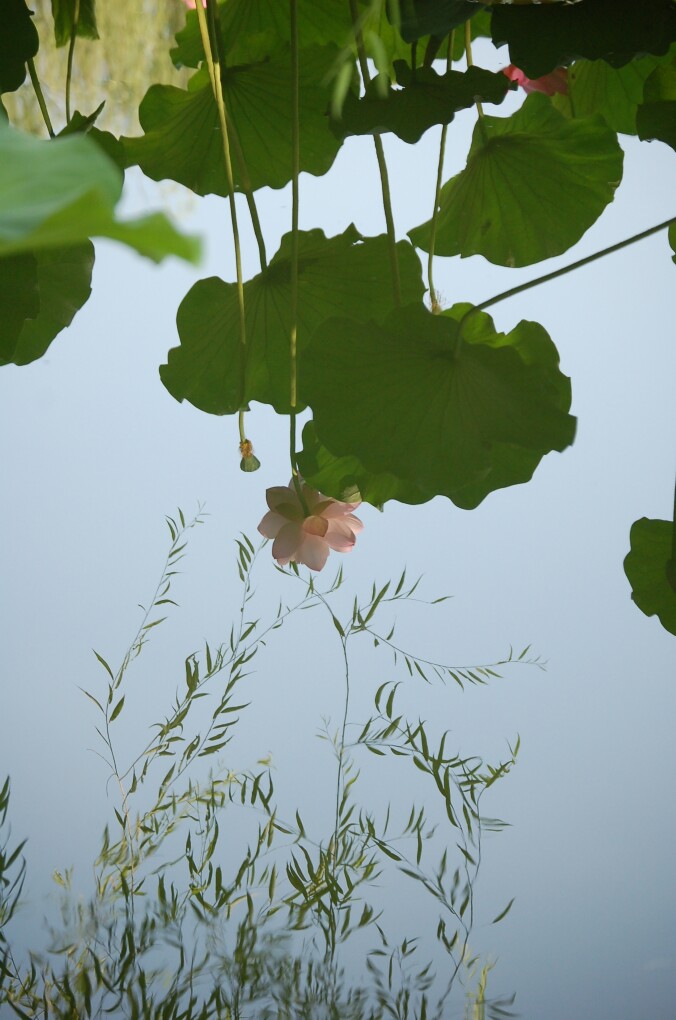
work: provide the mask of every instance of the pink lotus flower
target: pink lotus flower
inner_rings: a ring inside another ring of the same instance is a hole
[[[550,96],[559,93],[568,94],[567,68],[563,67],[556,68],[553,72],[534,80],[529,79],[519,68],[511,64],[507,67],[502,69],[502,73],[506,75],[510,81],[514,81],[528,93],[538,91]]]
[[[292,480],[287,487],[277,486],[267,489],[266,495],[269,511],[263,518],[257,529],[265,538],[274,539],[272,554],[281,567],[291,562],[303,564],[318,572],[324,567],[330,551],[349,552],[356,542],[356,536],[363,528],[363,523],[351,512],[361,504],[343,502],[324,496],[301,481],[302,491],[309,513],[305,514]]]

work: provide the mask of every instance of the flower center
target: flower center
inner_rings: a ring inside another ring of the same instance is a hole
[[[307,533],[315,535],[323,538],[326,534],[328,529],[328,522],[324,517],[313,515],[304,520],[303,525],[303,530]]]

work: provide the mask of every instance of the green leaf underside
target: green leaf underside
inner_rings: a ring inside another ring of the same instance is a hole
[[[512,86],[505,75],[471,67],[465,72],[453,71],[439,74],[431,68],[418,68],[414,75],[406,63],[397,60],[395,67],[399,89],[388,88],[387,95],[382,95],[380,82],[376,78],[368,85],[364,97],[359,98],[352,92],[347,94],[340,117],[332,121],[332,128],[338,137],[373,133],[392,132],[408,143],[414,143],[433,125],[450,123],[457,111],[473,106],[476,100],[499,104]]]
[[[41,357],[59,332],[69,325],[76,313],[86,302],[91,292],[91,278],[94,261],[94,246],[88,241],[71,248],[55,248],[36,252],[37,280],[39,299],[39,310],[36,316],[26,319],[16,338],[11,352],[4,349],[0,352],[0,363],[27,364]],[[2,274],[2,265],[4,260],[0,260],[0,277]]]
[[[218,5],[221,34],[227,66],[233,66],[262,60],[276,53],[290,43],[290,23],[288,5],[278,0],[229,0]],[[330,44],[343,46],[351,39],[351,18],[348,4],[334,0],[298,0],[299,48]],[[196,12],[188,10],[185,27],[176,35],[176,46],[169,54],[176,66],[196,67],[205,57]]]
[[[672,261],[676,264],[676,221],[673,221],[668,230],[668,240],[674,254],[672,257]]]
[[[343,501],[351,501],[354,496],[379,508],[389,500],[412,504],[420,504],[432,498],[431,494],[425,493],[414,485],[387,472],[377,473],[367,471],[357,457],[351,455],[336,457],[321,443],[317,436],[314,424],[311,420],[303,427],[302,440],[303,447],[297,458],[298,468],[304,479],[313,487],[327,495]]]
[[[31,13],[24,0],[2,0],[0,7],[0,93],[16,91],[24,82],[26,75],[26,62],[35,56],[39,47],[39,40],[37,31],[31,17]]]
[[[28,252],[0,258],[0,307],[2,311],[2,329],[0,333],[0,364],[5,364],[12,360],[12,355],[26,320],[37,316],[40,306],[36,259],[32,253]]]
[[[17,252],[81,244],[92,236],[102,236],[122,241],[157,262],[169,254],[195,260],[199,251],[197,242],[178,233],[164,216],[156,214],[126,222],[117,222],[113,212],[122,190],[122,174],[93,141],[84,136],[72,136],[49,141],[43,141],[17,131],[0,121],[0,146],[3,158],[0,162],[0,256]]]
[[[670,59],[657,67],[646,81],[643,98],[643,103],[638,109],[636,122],[639,138],[647,140],[658,139],[676,150],[676,47],[673,47]]]
[[[457,344],[458,323],[448,316],[434,316],[419,304],[393,312],[382,326],[335,318],[324,323],[300,361],[300,391],[303,400],[312,406],[317,437],[335,457],[356,456],[367,472],[391,474],[432,495],[443,494],[462,505],[475,505],[482,487],[512,484],[523,478],[509,479],[506,463],[517,446],[540,459],[547,451],[564,449],[573,441],[575,421],[562,406],[565,383],[560,380],[547,335],[535,324],[519,324],[508,337],[486,342],[493,327],[489,316],[483,317],[480,335],[468,327],[467,339]],[[532,359],[527,364],[517,347],[521,341]],[[545,344],[545,354],[532,354],[538,344]],[[491,471],[496,473],[497,485],[490,485]],[[524,475],[523,464],[518,460],[519,474]]]
[[[655,68],[655,57],[646,57],[631,61],[621,68],[614,68],[604,61],[577,61],[568,71],[569,96],[556,96],[553,100],[555,106],[563,112],[567,108],[577,119],[601,114],[611,130],[627,134],[636,134],[636,110],[642,100],[645,81]]]
[[[452,30],[477,14],[477,5],[467,0],[399,0],[398,7],[399,18],[398,27],[405,41],[412,42],[424,36],[433,35],[444,37]],[[390,11],[396,10],[395,6],[390,4]]]
[[[69,43],[72,35],[76,5],[75,0],[51,0],[56,46],[60,47]],[[96,22],[95,7],[95,0],[79,0],[79,6],[76,30],[76,36],[91,39],[99,39]]]
[[[643,518],[633,523],[630,534],[630,550],[624,561],[624,570],[632,589],[632,599],[643,613],[648,616],[657,615],[663,627],[676,636],[676,592],[670,585],[667,574],[667,565],[671,559],[673,522]]]
[[[534,92],[514,115],[508,118],[483,117],[482,123],[489,140],[484,143],[481,123],[476,125],[466,168],[446,183],[441,191],[435,249],[436,254],[470,256],[479,253],[495,264],[513,267],[529,265],[560,254],[577,242],[611,201],[622,174],[622,152],[615,135],[600,118],[570,121],[553,108],[547,96]],[[430,247],[430,222],[408,232],[414,244],[426,251]]]
[[[560,4],[549,6],[498,6],[493,8],[491,27],[493,43],[497,46],[508,43],[510,60],[530,78],[535,79],[547,74],[559,66],[580,58],[592,60],[602,59],[619,68],[638,54],[664,55],[676,37],[676,7],[671,0],[586,0],[571,6]]]
[[[212,414],[234,413],[252,399],[270,404],[281,414],[289,411],[290,264],[291,234],[286,234],[268,268],[244,285],[247,335],[245,393],[240,392],[240,364],[239,319],[236,286],[214,277],[200,281],[190,289],[178,310],[177,323],[182,346],[170,350],[167,363],[159,369],[163,383],[177,400],[187,399],[197,407]],[[298,323],[297,340],[300,356],[314,333],[328,317],[349,311],[356,320],[383,319],[394,305],[386,236],[363,239],[352,225],[342,234],[328,240],[320,229],[299,233]],[[397,247],[403,301],[420,301],[424,290],[419,259],[408,242],[400,242]]]
[[[186,91],[173,86],[155,85],[150,88],[140,106],[139,119],[145,134],[139,138],[123,138],[128,165],[138,164],[147,176],[155,180],[173,179],[200,195],[215,194],[226,196],[228,192],[218,114],[207,72],[204,68],[193,76]],[[233,135],[233,169],[236,190],[243,190],[243,178],[234,141],[238,141],[246,160],[246,166],[253,191],[264,186],[280,189],[290,181],[292,164],[291,137],[291,75],[290,56],[286,52],[265,63],[232,68],[223,73],[223,87],[230,128]],[[323,47],[302,51],[300,58],[299,108],[300,124],[300,169],[315,175],[327,173],[335,158],[340,144],[327,129],[326,110],[330,100],[330,87],[323,85],[337,55],[335,47]]]

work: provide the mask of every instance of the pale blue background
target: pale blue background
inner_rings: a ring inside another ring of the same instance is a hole
[[[557,343],[564,373],[571,375],[579,435],[570,451],[545,458],[530,484],[497,492],[469,514],[440,498],[420,508],[361,509],[366,529],[347,560],[347,597],[407,568],[425,575],[425,592],[455,596],[440,608],[399,612],[401,640],[425,657],[460,663],[492,661],[529,643],[548,663],[547,673],[526,667],[487,687],[466,692],[411,683],[411,709],[452,730],[459,749],[499,759],[518,732],[524,742],[518,767],[486,806],[513,826],[485,843],[475,947],[500,958],[488,990],[517,994],[516,1009],[529,1020],[671,1020],[676,1011],[674,736],[676,669],[674,638],[633,606],[622,567],[631,523],[641,516],[670,518],[674,483],[674,270],[665,233],[491,310],[499,328],[508,331],[523,317],[542,322]],[[176,593],[181,608],[155,639],[135,677],[137,710],[148,722],[159,716],[182,680],[184,656],[208,639],[225,639],[239,596],[232,541],[241,529],[252,536],[265,509],[265,487],[288,481],[287,422],[255,405],[246,425],[264,467],[254,476],[239,472],[236,423],[175,403],[159,382],[157,368],[177,341],[174,313],[193,281],[207,275],[235,276],[226,201],[192,200],[177,186],[159,187],[130,175],[126,208],[170,207],[184,228],[206,236],[206,258],[197,270],[172,261],[160,269],[115,245],[98,242],[93,296],[41,362],[0,372],[3,499],[1,653],[0,773],[12,773],[14,834],[29,837],[28,916],[40,917],[51,870],[74,864],[83,889],[114,794],[106,801],[106,768],[96,756],[95,714],[77,687],[104,690],[91,647],[117,663],[139,620],[136,604],[150,595],[166,549],[163,517],[180,505],[188,514],[201,499],[212,516],[194,538]],[[255,701],[239,767],[272,751],[284,802],[308,804],[308,815],[325,820],[334,768],[328,750],[313,737],[324,715],[338,722],[341,700],[339,652],[330,623],[318,615],[300,617],[262,662],[250,689]],[[598,224],[565,256],[519,272],[496,268],[481,259],[437,260],[436,283],[446,302],[479,300],[633,234],[673,214],[673,152],[625,138],[624,184]],[[324,179],[302,178],[301,227],[340,233],[352,220],[365,235],[384,232],[375,160],[369,140],[348,144]],[[398,234],[430,216],[439,133],[432,130],[415,150],[387,138]],[[394,675],[387,659],[374,660],[364,647],[354,663],[355,717],[362,718],[377,684]],[[271,255],[290,222],[290,193],[264,190],[257,200]],[[460,114],[449,133],[446,178],[463,167],[475,114]],[[264,610],[287,591],[265,552],[259,576]],[[418,900],[401,901],[402,936],[416,928]],[[245,274],[257,271],[255,248],[246,226]],[[401,794],[366,779],[364,790],[385,799]],[[501,926],[488,924],[512,895],[516,905]]]

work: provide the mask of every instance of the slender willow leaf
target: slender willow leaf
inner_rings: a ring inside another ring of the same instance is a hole
[[[201,409],[214,414],[234,413],[250,399],[270,403],[282,414],[289,411],[290,264],[292,235],[288,234],[266,270],[245,284],[247,338],[245,392],[240,392],[240,368],[239,317],[236,287],[215,277],[197,282],[185,297],[176,316],[181,346],[170,351],[167,364],[159,369],[163,383],[177,400],[187,399]],[[320,229],[299,233],[299,290],[297,343],[301,360],[310,337],[328,317],[348,311],[358,320],[383,319],[393,306],[386,237],[363,238],[352,225],[343,234],[328,240]],[[403,299],[408,302],[421,299],[423,288],[419,259],[407,241],[397,245]]]
[[[621,178],[623,155],[615,134],[598,118],[569,121],[553,108],[548,97],[538,93],[529,96],[521,109],[508,119],[485,116],[475,129],[466,169],[445,184],[441,192],[435,251],[438,255],[482,255],[495,264],[513,267],[528,265],[562,253],[578,241],[612,199]],[[415,245],[425,250],[429,250],[430,222],[408,232]]]

